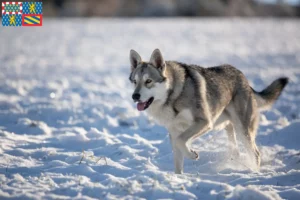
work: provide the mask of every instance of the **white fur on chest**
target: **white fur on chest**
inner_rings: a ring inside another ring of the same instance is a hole
[[[171,125],[169,124],[172,124],[173,119],[174,121],[175,116],[174,112],[172,108],[168,106],[165,106],[161,104],[158,102],[153,102],[151,106],[147,109],[148,114],[152,117],[153,117],[156,122],[160,125],[167,127]]]
[[[186,130],[193,124],[194,118],[190,110],[189,109],[185,109],[183,110],[175,116],[175,114],[173,108],[169,106],[165,106],[160,104],[152,104],[148,109],[148,114],[153,117],[158,124],[163,126],[166,127],[171,135],[176,137],[180,134]]]

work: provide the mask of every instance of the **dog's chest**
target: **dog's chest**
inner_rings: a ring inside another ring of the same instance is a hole
[[[181,112],[176,115],[175,114],[173,108],[169,106],[159,105],[151,105],[148,110],[148,114],[153,117],[158,124],[163,126],[167,128],[171,134],[176,134],[181,133],[187,129],[193,122],[193,117],[190,111],[187,109],[182,110]]]
[[[154,119],[158,124],[166,127],[170,126],[170,125],[174,119],[175,118],[175,114],[172,108],[168,106],[162,105],[157,103],[153,103],[147,110],[147,112],[150,116],[154,118]]]

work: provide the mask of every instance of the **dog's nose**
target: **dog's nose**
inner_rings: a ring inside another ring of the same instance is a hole
[[[138,101],[140,98],[140,94],[139,93],[135,93],[132,95],[132,99],[136,101]]]

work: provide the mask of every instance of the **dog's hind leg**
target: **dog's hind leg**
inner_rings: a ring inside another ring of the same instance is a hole
[[[260,153],[255,142],[255,138],[256,130],[254,130],[250,127],[247,127],[243,126],[243,124],[239,122],[236,122],[239,120],[236,120],[234,124],[234,129],[235,129],[237,133],[241,135],[239,138],[241,138],[242,143],[246,149],[248,153],[251,157],[254,156],[257,167],[258,170],[260,166]]]
[[[246,144],[248,148],[246,148],[253,151],[256,161],[257,167],[259,170],[261,162],[261,158],[260,153],[256,144],[256,141],[255,141],[258,125],[258,116],[256,115],[250,122],[248,129],[246,133],[246,139],[247,137],[245,144]]]
[[[258,112],[256,102],[252,94],[246,90],[242,90],[244,91],[239,91],[239,92],[235,97],[233,101],[233,104],[234,108],[231,112],[232,121],[234,128],[235,129],[237,133],[241,134],[243,138],[242,142],[243,142],[247,150],[255,156],[257,166],[258,170],[260,166],[260,153],[256,145],[255,139],[258,125]]]
[[[239,153],[237,144],[235,131],[233,126],[232,123],[229,123],[225,128],[226,132],[228,137],[229,143],[230,154],[234,156],[234,157],[239,156]]]

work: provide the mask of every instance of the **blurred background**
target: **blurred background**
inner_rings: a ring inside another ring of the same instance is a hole
[[[254,17],[252,16],[268,17],[272,16],[277,17],[300,17],[300,0],[208,0],[130,0],[48,0],[43,0],[43,12],[44,16],[57,17],[55,16],[70,17],[90,17],[94,16],[105,17],[159,17],[166,16],[170,17],[181,16],[197,17],[210,16],[237,16]]]

